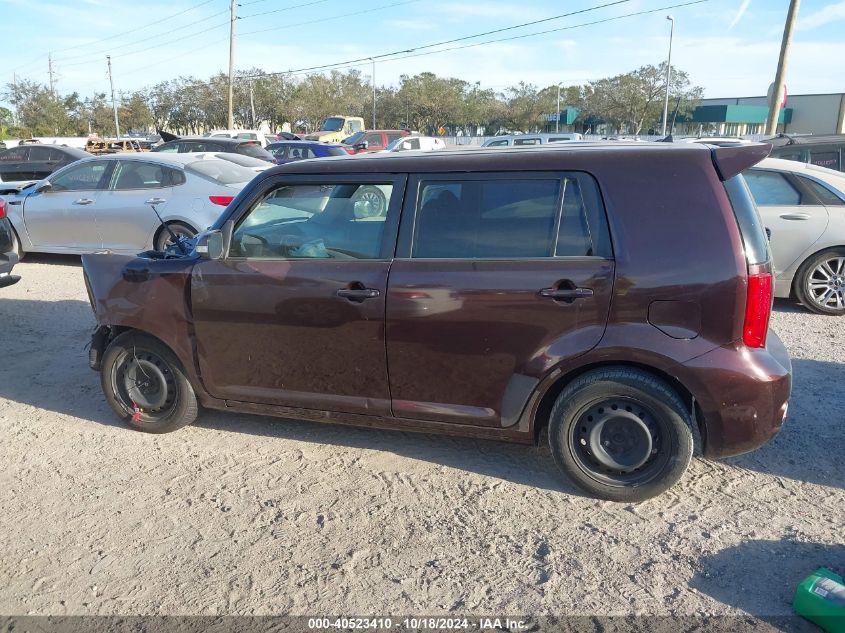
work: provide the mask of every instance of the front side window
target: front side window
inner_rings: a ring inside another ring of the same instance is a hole
[[[752,169],[744,173],[745,179],[758,206],[796,206],[802,203],[801,193],[780,173]]]
[[[155,148],[155,151],[158,152],[177,153],[179,150],[179,142],[175,141],[171,141],[163,144]]]
[[[393,184],[328,184],[282,184],[270,191],[251,207],[235,228],[230,253],[234,257],[281,259],[378,259],[382,257],[382,245],[390,199],[393,191]]]
[[[498,140],[488,143],[487,146],[490,147],[503,146],[507,146],[508,144],[508,140]]]
[[[107,165],[107,161],[92,161],[77,165],[73,165],[63,172],[50,178],[51,187],[52,191],[85,191],[98,189],[99,185],[103,178]]]
[[[610,245],[603,208],[595,184],[589,176],[525,179],[505,177],[496,180],[430,181],[421,183],[412,254],[416,258],[481,259],[508,259],[565,256],[610,256]]]

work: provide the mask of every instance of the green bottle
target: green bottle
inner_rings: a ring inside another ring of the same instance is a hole
[[[793,607],[796,613],[813,622],[829,633],[845,633],[845,580],[826,568],[819,568],[812,574],[802,581],[797,588],[793,600]]]

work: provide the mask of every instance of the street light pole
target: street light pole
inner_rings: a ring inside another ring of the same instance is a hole
[[[668,107],[671,72],[671,59],[674,25],[674,19],[672,15],[667,15],[665,18],[671,22],[669,46],[668,58],[666,74],[666,89],[664,105],[662,129],[662,137],[666,135],[668,112]]]
[[[229,50],[229,67],[228,90],[228,129],[233,129],[233,88],[234,66],[234,43],[237,0],[231,0],[230,9],[230,27]]]
[[[557,101],[556,120],[555,133],[559,132],[560,108],[560,90],[562,82],[558,82],[557,87]]]
[[[376,129],[376,96],[375,69],[376,67],[374,58],[370,58],[372,65],[372,104],[373,108],[372,123],[372,129]]]
[[[770,136],[776,134],[780,111],[784,96],[784,84],[792,36],[792,32],[795,25],[800,4],[800,0],[791,0],[784,29],[780,54],[776,74],[775,81],[768,114],[765,133]]]

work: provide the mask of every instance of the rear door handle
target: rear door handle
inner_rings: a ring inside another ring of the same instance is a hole
[[[74,201],[73,204],[80,205],[88,205],[93,204],[94,200],[86,198],[81,198]]]
[[[783,219],[790,220],[806,220],[810,219],[810,215],[806,213],[786,213],[778,216]]]
[[[566,301],[570,302],[578,299],[590,297],[594,296],[594,291],[589,288],[546,288],[539,291],[540,296],[553,299],[557,301]]]
[[[363,300],[380,296],[380,291],[376,289],[360,287],[355,287],[351,288],[343,288],[336,291],[337,296],[342,297],[354,302],[359,302]]]
[[[162,204],[166,203],[166,199],[156,197],[149,199],[145,201],[145,204]]]

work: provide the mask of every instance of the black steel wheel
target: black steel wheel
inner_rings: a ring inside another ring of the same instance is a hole
[[[177,358],[167,347],[152,337],[136,332],[127,332],[112,340],[104,355],[101,370],[101,380],[105,396],[115,413],[131,427],[145,432],[160,433],[172,431],[191,423],[196,419],[198,408],[195,394]]]
[[[623,502],[641,501],[658,495],[673,485],[681,478],[691,459],[693,446],[690,416],[677,395],[668,385],[646,372],[628,368],[608,368],[593,371],[579,377],[563,389],[552,411],[549,429],[550,446],[558,466],[577,485],[594,496],[604,499]]]

